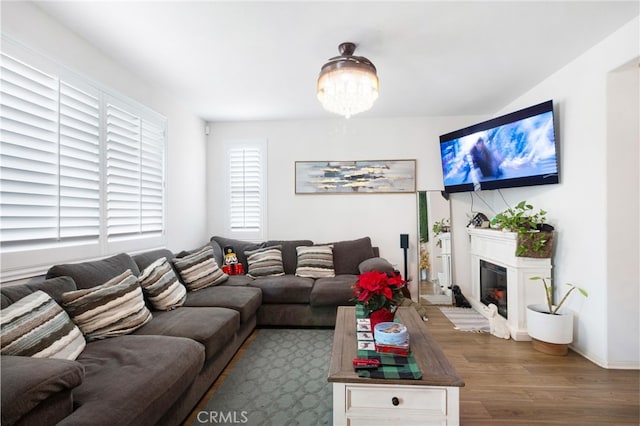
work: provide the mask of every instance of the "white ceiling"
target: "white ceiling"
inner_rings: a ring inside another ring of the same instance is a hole
[[[44,11],[133,73],[183,99],[200,116],[209,121],[316,118],[337,117],[321,109],[315,95],[315,86],[320,67],[329,58],[338,55],[337,44],[348,40],[357,43],[356,55],[366,56],[377,66],[380,82],[380,96],[372,110],[362,113],[361,117],[426,116],[492,114],[627,22],[638,17],[639,1],[518,1],[328,2],[223,2],[211,1],[189,2],[76,2],[43,1],[37,3]]]

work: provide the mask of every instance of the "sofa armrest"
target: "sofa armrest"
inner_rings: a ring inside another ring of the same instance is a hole
[[[12,425],[42,405],[56,411],[57,417],[61,416],[61,409],[68,412],[62,414],[66,416],[72,412],[71,389],[81,384],[84,374],[84,367],[76,361],[57,359],[2,355],[0,359],[1,379],[1,419],[3,425]],[[68,394],[67,401],[61,401],[60,395],[64,393]],[[54,408],[46,402],[50,400],[56,401]]]

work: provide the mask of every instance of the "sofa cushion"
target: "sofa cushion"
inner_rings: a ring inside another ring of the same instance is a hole
[[[209,240],[209,244],[212,248],[214,253],[214,260],[215,258],[217,264],[219,265],[223,265],[224,263],[224,255],[222,247],[213,239]]]
[[[137,264],[139,271],[143,271],[150,265],[159,259],[163,257],[170,261],[175,257],[171,251],[167,249],[155,249],[157,250],[152,250],[135,255],[131,256],[136,264]]]
[[[243,324],[254,317],[256,312],[262,303],[262,294],[261,290],[253,287],[229,286],[225,285],[206,288],[197,292],[189,292],[184,306],[191,307],[222,307],[237,310],[240,314],[240,320]]]
[[[251,284],[251,283],[256,280],[246,275],[230,275],[228,280],[221,284],[221,286],[247,286]]]
[[[314,279],[301,277],[297,277],[293,275],[286,275],[275,277],[264,277],[256,279],[250,284],[250,286],[262,289],[262,302],[269,304],[284,304],[288,303],[297,304],[308,304],[311,291],[314,284]]]
[[[195,340],[204,346],[206,359],[210,359],[218,353],[221,349],[226,347],[233,338],[240,325],[240,313],[232,309],[213,307],[183,307],[169,311],[155,311],[153,320],[134,332],[135,335],[145,335],[164,336],[183,337]]]
[[[361,274],[366,272],[375,271],[387,273],[394,273],[394,268],[392,264],[387,260],[383,258],[378,257],[374,257],[363,261],[359,264],[359,273]]]
[[[155,310],[167,310],[176,308],[183,305],[186,299],[187,291],[183,284],[179,282],[169,261],[164,256],[151,264],[143,270],[138,278],[138,281],[142,289],[144,294],[148,299]]]
[[[320,278],[316,280],[310,296],[310,306],[335,306],[352,305],[355,303],[349,301],[353,296],[353,286],[358,279],[358,275],[351,275],[344,274],[329,278]]]
[[[1,355],[29,356],[39,358],[58,358],[70,360],[74,360],[84,348],[86,343],[81,331],[71,320],[66,312],[47,294],[38,290],[0,311],[0,337]]]
[[[333,244],[334,266],[336,276],[337,275],[344,274],[359,275],[359,266],[361,262],[370,258],[374,257],[374,253],[369,236],[355,240],[337,242]]]
[[[313,278],[330,277],[335,276],[333,261],[333,251],[330,245],[324,246],[301,246],[297,248],[298,259],[295,274],[296,276]]]
[[[72,412],[73,406],[70,391],[82,383],[84,375],[84,368],[79,362],[59,359],[39,359],[28,357],[3,355],[0,359],[1,381],[0,385],[1,393],[1,424],[6,425],[15,424],[29,414],[49,401],[56,400],[60,395],[67,396],[59,402],[60,407],[48,407],[46,412],[48,424],[54,424]]]
[[[245,253],[245,251],[252,251],[266,246],[265,242],[257,243],[218,236],[215,236],[211,239],[218,243],[219,247],[223,249],[223,251],[225,247],[232,247],[238,258],[238,261],[243,264],[244,271],[248,271],[249,267]]]
[[[85,377],[82,384],[73,390],[75,410],[63,424],[86,425],[149,425],[158,423],[165,412],[194,381],[204,365],[204,351],[202,345],[190,339],[159,336],[144,336],[128,335],[89,343],[78,360],[85,368]]]
[[[206,246],[195,253],[173,259],[172,262],[178,272],[183,283],[189,291],[195,291],[210,286],[219,284],[228,279],[228,275],[224,273],[216,262],[213,256],[213,250],[210,246]]]
[[[297,247],[304,246],[310,246],[314,244],[311,240],[270,240],[265,243],[266,246],[281,246],[282,260],[285,274],[289,274],[291,275],[295,274],[297,265]]]
[[[4,308],[15,302],[36,291],[40,290],[46,293],[54,299],[58,304],[62,304],[62,293],[70,291],[77,290],[75,283],[71,277],[64,276],[45,280],[40,282],[15,285],[4,285],[0,286],[1,302],[1,308]]]
[[[99,339],[127,334],[142,326],[152,318],[152,314],[146,307],[141,289],[136,278],[129,269],[123,273],[101,285],[96,287],[68,292],[63,294],[63,304],[73,320],[80,328],[89,341]]]
[[[280,276],[284,275],[284,269],[282,261],[281,246],[273,246],[261,248],[251,251],[245,251],[245,253],[249,267],[247,274],[252,278],[272,276]]]
[[[73,279],[78,289],[85,289],[100,285],[128,270],[135,276],[139,275],[140,271],[134,260],[127,253],[123,253],[102,260],[85,262],[73,264],[66,264],[56,265],[50,268],[46,274],[46,278],[52,278],[64,276],[68,276]]]

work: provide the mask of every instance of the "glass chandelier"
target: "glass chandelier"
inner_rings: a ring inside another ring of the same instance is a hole
[[[354,43],[346,42],[339,45],[340,56],[332,57],[327,63],[323,65],[317,83],[317,97],[324,108],[328,111],[348,117],[370,109],[378,97],[379,85],[375,66],[366,57],[353,56],[356,47]]]

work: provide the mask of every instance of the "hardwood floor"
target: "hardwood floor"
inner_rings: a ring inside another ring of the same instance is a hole
[[[635,370],[610,370],[601,368],[571,350],[567,356],[560,357],[543,354],[534,350],[529,342],[499,339],[487,333],[472,333],[457,331],[436,306],[424,302],[428,313],[427,327],[465,383],[460,393],[460,421],[463,425],[640,425],[640,372]],[[198,412],[224,379],[236,361],[232,361],[185,423],[190,425]],[[255,337],[250,337],[242,347],[246,348]],[[242,352],[242,348],[234,359],[238,359]]]
[[[601,368],[571,350],[567,356],[551,356],[535,351],[529,342],[519,342],[497,338],[488,333],[471,333],[456,331],[437,307],[429,304],[427,308],[428,318],[427,327],[466,384],[460,393],[460,417],[462,425],[537,425],[541,424],[574,425],[605,425],[640,424],[640,372],[635,370],[610,370]]]

